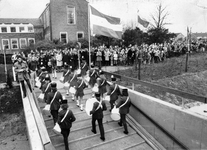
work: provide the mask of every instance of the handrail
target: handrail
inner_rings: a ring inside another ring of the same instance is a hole
[[[121,80],[127,81],[133,83],[138,84],[158,90],[171,93],[182,97],[188,99],[195,100],[193,101],[198,101],[203,103],[207,103],[207,97],[202,96],[193,94],[186,92],[171,88],[159,85],[145,81],[140,80],[133,78],[121,75],[114,73],[103,71],[106,75],[110,76],[112,75],[117,78]]]
[[[21,93],[24,109],[25,118],[27,126],[27,130],[30,144],[30,149],[33,150],[44,150],[44,149],[41,138],[39,132],[38,128],[37,127],[33,111],[32,112],[32,108],[29,101],[30,101],[28,97],[23,98],[23,94],[22,85],[20,82],[20,87]]]
[[[27,85],[27,83],[24,83],[26,88],[28,101],[28,105],[31,107],[30,113],[32,113],[32,117],[33,117],[35,122],[31,125],[34,126],[36,126],[37,130],[36,132],[38,133],[40,138],[41,144],[44,150],[55,150],[54,146],[52,144],[47,131],[42,115],[40,109],[38,109],[39,107],[37,101],[34,96],[34,93],[33,92],[31,93]],[[31,144],[35,144],[37,143],[33,143]],[[29,125],[28,130],[30,127]]]
[[[30,97],[30,103],[32,107],[32,111],[33,111],[36,122],[37,127],[41,138],[42,142],[43,145],[45,150],[55,150],[54,146],[52,144],[47,131],[42,115],[38,108],[39,108],[37,101],[36,102],[33,94],[34,93],[31,93],[27,85],[26,84],[28,96]]]

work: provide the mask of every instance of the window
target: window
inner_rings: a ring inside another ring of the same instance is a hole
[[[19,27],[19,32],[23,32],[24,31],[24,27]]]
[[[11,39],[11,48],[14,49],[18,49],[18,40],[16,39]]]
[[[1,27],[1,31],[2,33],[6,33],[7,31],[7,27]]]
[[[27,38],[21,38],[20,41],[20,48],[22,49],[26,47],[27,46],[26,39]]]
[[[70,6],[67,6],[67,23],[70,24],[75,24],[75,8]]]
[[[7,39],[2,39],[2,46],[4,50],[9,49],[10,49],[9,42],[9,40]]]
[[[28,45],[31,46],[35,44],[35,39],[33,38],[28,38]]]
[[[83,39],[84,37],[84,32],[77,32],[77,37],[78,41],[79,39]]]
[[[67,43],[67,33],[60,33],[60,42]]]
[[[10,27],[11,32],[16,32],[16,28],[14,27]]]
[[[28,27],[28,32],[33,32],[33,27]]]

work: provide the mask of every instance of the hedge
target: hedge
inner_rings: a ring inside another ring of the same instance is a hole
[[[6,63],[8,64],[12,64],[12,62],[11,58],[13,54],[6,54]],[[4,64],[4,55],[2,54],[0,54],[0,64]]]

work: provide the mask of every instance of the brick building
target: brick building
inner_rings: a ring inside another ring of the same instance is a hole
[[[5,48],[7,51],[7,53],[12,53],[32,44],[33,44],[39,40],[45,39],[52,40],[58,40],[64,43],[72,42],[77,41],[81,39],[88,39],[88,4],[86,0],[50,0],[50,2],[42,13],[39,18],[32,19],[28,18],[24,19],[14,18],[0,18],[0,52],[2,53]]]
[[[44,28],[44,38],[47,39],[52,40],[54,39],[59,40],[62,42],[67,43],[70,41],[77,41],[80,39],[88,39],[88,4],[86,0],[50,0],[50,2],[39,18],[40,18]]]
[[[1,50],[6,49],[7,53],[12,53],[19,50],[19,49],[23,49],[25,47],[35,43],[36,40],[40,40],[42,36],[43,28],[42,24],[39,19],[31,19],[9,18],[0,18],[0,48],[1,54],[3,51]]]

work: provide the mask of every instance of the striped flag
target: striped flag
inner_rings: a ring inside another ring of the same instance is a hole
[[[141,16],[138,16],[138,17],[138,23],[140,23],[143,27],[147,28],[149,24],[149,22],[139,17]]]
[[[123,29],[121,24],[120,23],[120,18],[109,16],[102,13],[95,9],[94,7],[90,6],[90,22],[91,26],[92,34],[101,35],[109,37],[118,38],[116,39],[121,39],[122,37],[122,31]]]

